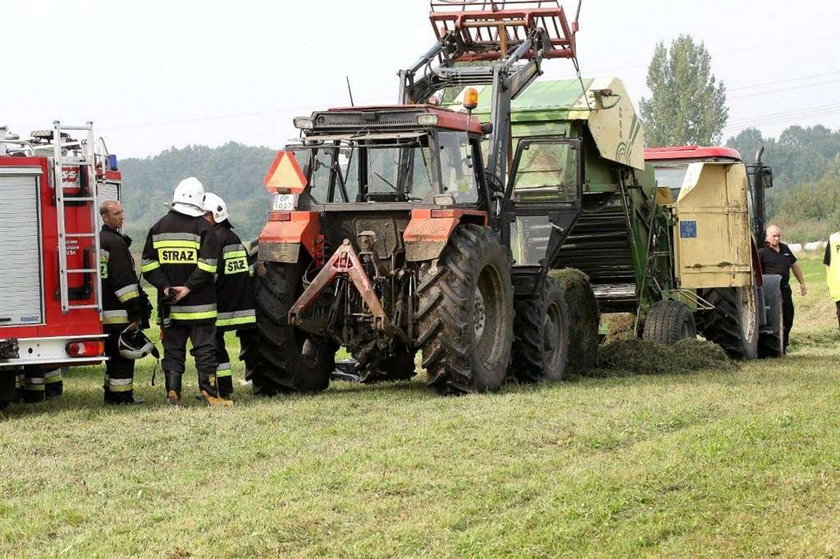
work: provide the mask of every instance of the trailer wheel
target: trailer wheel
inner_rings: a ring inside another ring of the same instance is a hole
[[[370,384],[381,382],[408,380],[415,376],[415,352],[405,350],[392,354],[386,357],[382,357],[367,365],[360,378],[360,382]]]
[[[516,315],[514,325],[515,337],[513,345],[513,357],[511,365],[511,373],[515,379],[521,382],[536,382],[542,380],[558,381],[562,379],[568,364],[570,335],[569,312],[562,285],[555,278],[547,277],[540,296],[514,301]]]
[[[442,394],[461,394],[496,390],[502,385],[509,364],[513,337],[513,293],[510,262],[507,255],[492,232],[487,228],[467,223],[455,229],[438,261],[423,266],[418,283],[419,304],[415,317],[419,324],[418,343],[422,349],[423,365],[427,372],[429,385]]]
[[[759,332],[756,291],[752,286],[744,287],[707,289],[700,292],[701,296],[714,306],[714,310],[704,312],[701,323],[701,334],[708,340],[720,345],[732,359],[752,359],[757,356]]]
[[[781,276],[774,274],[763,276],[763,284],[762,289],[764,304],[767,309],[767,323],[759,335],[758,354],[759,358],[778,358],[785,355],[783,310],[781,287]]]
[[[568,373],[580,373],[592,369],[597,366],[597,356],[599,341],[600,311],[588,277],[584,272],[571,268],[568,268],[550,272],[562,285],[568,309],[569,323],[574,326],[569,331],[569,342]]]
[[[253,394],[270,396],[279,393],[322,391],[328,387],[330,376],[335,367],[335,352],[338,346],[330,340],[313,336],[288,324],[288,312],[301,288],[301,277],[306,267],[301,263],[293,264],[265,262],[265,275],[255,274],[256,315],[257,326],[242,354],[247,366],[246,377],[253,382]]]
[[[646,318],[643,333],[644,339],[668,345],[672,345],[684,339],[691,339],[696,337],[697,331],[693,313],[686,305],[680,302],[671,300],[666,300],[658,302],[652,306]]]

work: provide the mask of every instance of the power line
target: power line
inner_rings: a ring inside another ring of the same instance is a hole
[[[727,87],[727,92],[766,86],[767,85],[774,85],[780,83],[810,79],[823,76],[840,74],[840,70],[837,71],[827,72],[794,78],[778,80],[756,84],[736,87],[734,88]]]
[[[727,100],[734,100],[747,98],[766,95],[786,91],[811,88],[840,82],[840,79],[833,80],[811,84],[807,84],[765,91],[743,95],[728,97]]]

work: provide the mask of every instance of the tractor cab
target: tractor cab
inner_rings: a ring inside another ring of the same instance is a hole
[[[484,206],[488,200],[483,190],[484,179],[480,148],[483,132],[478,119],[451,110],[420,105],[407,106],[336,109],[315,113],[310,117],[295,119],[295,125],[302,131],[301,144],[287,146],[287,150],[294,153],[310,186],[300,197],[297,209],[327,211],[353,208],[357,211],[374,204],[381,210],[383,203],[421,205],[470,206]]]

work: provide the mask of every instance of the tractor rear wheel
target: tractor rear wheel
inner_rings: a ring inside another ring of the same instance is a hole
[[[574,326],[570,330],[569,337],[568,362],[567,373],[581,373],[596,367],[599,341],[600,314],[599,307],[587,275],[582,271],[570,268],[550,272],[561,283],[568,308],[569,323]]]
[[[752,359],[757,356],[759,332],[756,290],[751,286],[744,287],[707,289],[700,292],[700,296],[713,305],[714,309],[703,313],[701,333],[706,339],[720,345],[732,359]]]
[[[545,281],[542,292],[536,297],[515,301],[516,315],[514,325],[515,334],[511,372],[514,378],[521,382],[536,382],[544,379],[554,381],[562,380],[568,363],[570,334],[569,313],[562,284],[550,276]]]
[[[671,300],[658,301],[652,306],[645,320],[643,335],[644,339],[668,345],[672,345],[684,339],[690,339],[696,337],[697,331],[693,313],[686,305],[680,302]]]
[[[338,346],[329,339],[313,336],[288,324],[288,311],[302,290],[301,279],[306,266],[302,263],[294,264],[265,262],[265,275],[255,274],[255,286],[257,327],[243,353],[247,368],[247,378],[252,381],[254,395],[273,395],[280,393],[322,391],[328,387],[330,376],[335,367],[335,352]]]
[[[758,354],[759,358],[778,358],[785,355],[783,310],[782,296],[780,287],[781,276],[773,274],[763,276],[762,292],[767,314],[767,324],[759,335]]]
[[[423,266],[418,283],[419,304],[415,317],[419,324],[418,342],[422,350],[423,366],[427,372],[429,385],[442,394],[461,394],[496,390],[502,385],[509,364],[513,337],[513,293],[510,261],[493,232],[487,228],[467,223],[455,229],[438,261]]]

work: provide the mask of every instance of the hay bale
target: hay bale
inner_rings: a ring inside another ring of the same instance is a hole
[[[672,346],[636,338],[627,340],[620,340],[606,344],[600,349],[599,364],[601,368],[627,373],[656,375],[661,374],[682,374],[710,368],[728,370],[734,368],[734,362],[729,359],[721,347],[713,343],[697,339],[683,340]]]
[[[632,313],[609,313],[602,316],[602,321],[606,324],[607,330],[605,342],[607,343],[620,340],[636,338],[635,327],[636,315]]]
[[[568,366],[567,371],[572,374],[580,374],[596,367],[598,356],[599,331],[600,315],[597,302],[591,288],[587,275],[580,270],[569,268],[557,270],[551,270],[550,275],[559,281],[564,288],[566,301],[569,312],[570,332]]]

